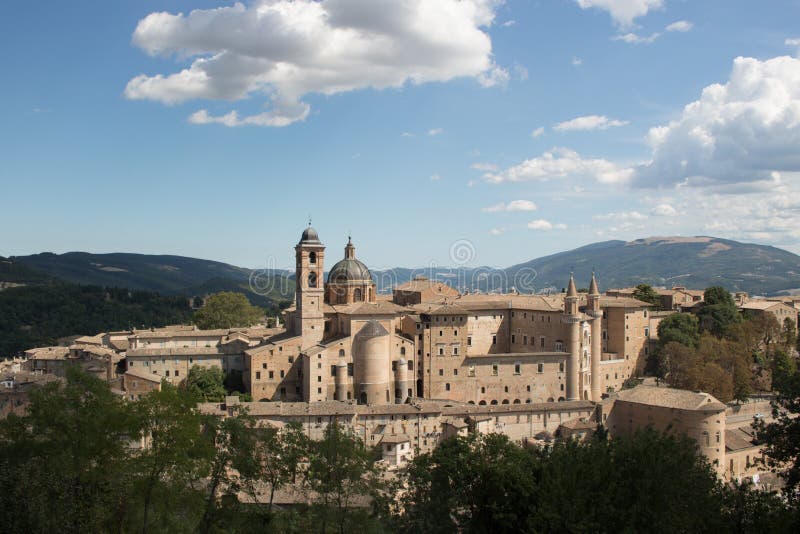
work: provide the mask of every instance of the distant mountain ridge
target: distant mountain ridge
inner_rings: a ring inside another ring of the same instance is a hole
[[[419,274],[444,281],[462,290],[479,291],[509,291],[512,287],[522,292],[561,291],[572,271],[579,286],[587,287],[592,271],[596,272],[602,289],[647,283],[656,286],[683,286],[697,290],[719,284],[732,291],[745,291],[752,294],[772,295],[800,288],[800,256],[775,247],[704,236],[691,237],[650,237],[632,241],[610,240],[539,258],[503,269],[484,267],[442,267],[431,269],[398,268],[373,272],[379,292],[385,292]],[[274,302],[291,300],[294,286],[293,273],[278,270],[256,273],[262,288],[256,296],[250,291],[250,280],[253,270],[214,261],[179,256],[118,253],[104,254],[72,252],[60,255],[48,253],[8,258],[14,262],[53,277],[75,283],[123,287],[174,294],[201,295],[220,290],[235,290]]]

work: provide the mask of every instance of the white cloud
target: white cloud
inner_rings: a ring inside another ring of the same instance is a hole
[[[629,220],[634,220],[638,221],[645,220],[648,218],[647,216],[642,214],[637,211],[632,211],[628,212],[610,212],[612,213],[594,215],[592,219],[601,220],[620,220],[624,221]]]
[[[509,20],[502,23],[502,26],[506,27],[510,27],[515,25],[516,23],[516,21],[512,19],[513,20]]]
[[[633,44],[649,44],[655,42],[661,35],[660,33],[656,32],[648,36],[642,36],[634,33],[630,33],[620,34],[613,37],[612,36],[612,40],[618,41],[622,41],[626,43]]]
[[[608,12],[616,24],[622,27],[628,27],[632,26],[634,19],[646,15],[650,10],[662,8],[663,4],[663,0],[575,0],[582,9],[596,8],[604,10]]]
[[[693,27],[693,23],[689,21],[684,20],[680,20],[670,24],[664,29],[668,32],[686,32],[690,31]]]
[[[507,212],[530,211],[534,211],[538,209],[534,202],[527,200],[514,200],[506,204],[502,202],[482,209],[482,211],[491,213],[496,212]]]
[[[671,205],[666,203],[662,203],[657,205],[651,209],[651,214],[658,216],[662,216],[671,217],[677,215],[677,210]]]
[[[532,136],[530,137],[537,138],[543,135],[545,131],[544,127],[539,127],[532,131],[531,135]]]
[[[444,129],[442,128],[434,128],[427,131],[427,135],[430,136],[435,136],[440,135],[444,133]]]
[[[433,181],[438,181],[441,179],[440,175],[436,174],[434,174],[430,176],[430,180]]]
[[[587,178],[596,180],[601,183],[609,184],[626,182],[632,175],[633,169],[621,167],[605,159],[584,159],[575,151],[564,148],[557,148],[550,151],[545,152],[539,157],[526,160],[517,165],[496,173],[486,173],[483,177],[486,181],[492,183],[538,181],[545,181],[556,178]]]
[[[636,169],[635,183],[641,186],[712,186],[722,184],[757,184],[757,189],[774,188],[775,172],[800,172],[800,63],[800,59],[786,56],[762,61],[757,59],[740,57],[735,59],[728,83],[707,86],[699,99],[685,106],[680,117],[667,125],[651,128],[645,139],[652,149],[652,160]]]
[[[605,130],[612,127],[620,127],[628,124],[628,121],[624,121],[615,119],[610,119],[606,116],[591,115],[579,117],[568,121],[555,124],[553,129],[557,131],[574,131],[597,130]]]
[[[528,69],[524,66],[520,64],[514,64],[514,70],[516,74],[518,79],[523,80],[523,81],[529,79],[529,74]]]
[[[471,168],[477,170],[487,172],[495,171],[499,168],[497,165],[489,163],[482,163],[477,163],[471,164]]]
[[[412,138],[416,135],[410,132],[402,132],[401,136],[404,137],[408,138]]]
[[[581,58],[574,56],[573,55],[571,62],[573,66],[580,66],[583,64],[583,60]]]
[[[787,46],[800,46],[800,38],[787,38],[784,44]]]
[[[552,230],[563,230],[568,229],[566,225],[562,223],[552,223],[546,220],[542,219],[538,219],[530,222],[527,225],[528,228],[534,230],[543,230],[547,231]]]
[[[131,79],[124,90],[129,99],[144,99],[173,104],[195,99],[210,99],[236,101],[259,96],[268,100],[271,105],[266,112],[243,118],[236,111],[220,116],[211,116],[205,109],[192,115],[191,121],[197,123],[218,123],[234,126],[247,124],[281,126],[306,119],[310,107],[301,100],[310,93],[329,95],[366,88],[380,89],[432,82],[443,82],[460,77],[473,77],[483,86],[502,85],[508,81],[508,72],[493,63],[491,38],[485,29],[492,24],[500,0],[407,0],[400,2],[385,0],[254,0],[248,6],[241,3],[214,9],[198,9],[185,14],[153,13],[140,20],[133,35],[134,44],[151,55],[172,56],[180,61],[189,60],[189,66],[170,74],[142,74]]]
[[[504,233],[504,230],[500,228],[494,228],[488,231],[489,234],[495,236],[500,235]]]

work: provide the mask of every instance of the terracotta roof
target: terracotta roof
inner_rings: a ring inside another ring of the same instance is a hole
[[[44,347],[40,348],[28,349],[25,352],[29,359],[44,360],[57,360],[64,359],[69,353],[69,349],[66,347]]]
[[[726,406],[708,393],[653,386],[639,385],[634,388],[620,391],[616,395],[616,399],[634,403],[686,410],[718,412],[726,410]]]
[[[222,352],[216,347],[185,347],[163,348],[138,348],[127,351],[126,357],[142,357],[155,356],[160,357],[202,355],[216,355],[223,356],[227,353]]]
[[[388,435],[383,435],[381,439],[381,443],[394,444],[406,443],[411,442],[412,438],[407,435],[403,434],[386,434]]]
[[[752,436],[749,435],[741,429],[725,429],[725,447],[727,451],[736,451],[751,448],[756,446],[752,440]]]
[[[126,376],[131,376],[137,378],[146,380],[157,383],[161,383],[162,377],[158,375],[144,370],[136,369],[128,369],[125,373]]]
[[[392,302],[383,300],[374,303],[370,302],[355,303],[347,305],[338,305],[332,306],[335,312],[347,315],[398,315],[410,311],[409,308],[397,305]]]
[[[740,308],[744,309],[753,310],[759,310],[763,311],[780,305],[791,307],[786,304],[777,301],[757,300],[751,300],[741,305]]]
[[[650,307],[654,305],[631,297],[623,297],[601,296],[600,299],[600,304],[601,308],[617,307],[634,308]]]

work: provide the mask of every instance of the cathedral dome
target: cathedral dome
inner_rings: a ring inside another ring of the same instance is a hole
[[[328,275],[328,283],[368,282],[372,283],[372,276],[366,265],[360,261],[354,258],[346,258],[334,264]]]
[[[314,228],[309,225],[303,232],[301,238],[300,243],[320,243],[319,237],[317,232]]]

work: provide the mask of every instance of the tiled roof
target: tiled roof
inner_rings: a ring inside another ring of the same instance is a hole
[[[707,411],[724,411],[726,406],[708,393],[683,390],[666,387],[639,385],[634,388],[621,391],[616,394],[616,398],[623,401],[656,406],[686,410]]]

